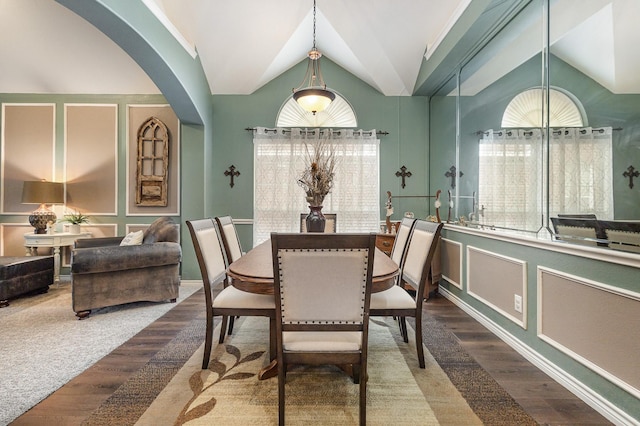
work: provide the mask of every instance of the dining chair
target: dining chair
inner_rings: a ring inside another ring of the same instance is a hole
[[[411,233],[415,224],[416,220],[415,218],[404,217],[401,222],[396,232],[394,243],[391,250],[391,258],[401,268],[403,265],[404,257],[406,253],[407,244]]]
[[[243,253],[242,247],[233,220],[231,216],[219,216],[214,218],[221,232],[224,248],[229,264],[235,261],[241,257]]]
[[[401,280],[403,266],[410,235],[416,222],[415,218],[404,217],[397,227],[396,234],[390,255],[391,259],[398,265],[398,275],[396,279],[396,285],[404,285]],[[406,343],[408,338],[406,327],[406,321],[401,318],[398,318],[398,323],[401,335]]]
[[[337,228],[337,213],[326,213],[322,215],[325,217],[325,233],[335,233]],[[307,233],[306,221],[306,217],[308,216],[308,213],[300,213],[300,233]]]
[[[194,246],[203,281],[206,310],[206,333],[202,369],[206,369],[209,363],[212,346],[213,332],[213,318],[218,315],[222,316],[222,321],[220,329],[219,343],[223,343],[227,326],[227,318],[235,316],[263,316],[274,318],[275,312],[275,303],[272,295],[262,295],[241,291],[229,284],[226,272],[228,265],[222,242],[221,233],[215,221],[210,218],[186,221]],[[222,284],[222,289],[214,298],[212,292],[213,288]]]
[[[408,342],[405,317],[415,317],[415,338],[420,369],[425,367],[424,355],[422,341],[422,309],[424,298],[424,287],[427,282],[432,261],[443,224],[422,220],[416,220],[409,237],[400,275],[398,279],[398,284],[382,292],[373,293],[371,297],[370,316],[394,316],[404,323],[401,328],[404,340]],[[415,298],[405,289],[406,283],[415,291]]]
[[[322,233],[290,234],[271,233],[276,309],[279,423],[283,426],[285,418],[285,383],[288,364],[341,365],[352,365],[354,369],[354,379],[359,385],[359,416],[361,425],[366,424],[366,404],[367,358],[369,311],[375,249],[375,234],[326,234]]]
[[[219,216],[214,218],[220,232],[220,236],[224,249],[227,261],[227,266],[240,258],[243,254],[242,248],[235,225],[231,216]],[[229,318],[228,334],[231,335],[233,331],[234,323],[234,318],[233,316]]]

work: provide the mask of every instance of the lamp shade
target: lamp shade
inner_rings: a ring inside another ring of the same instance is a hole
[[[23,185],[22,199],[22,203],[27,204],[59,204],[64,203],[64,187],[63,183],[42,181],[25,181]]]

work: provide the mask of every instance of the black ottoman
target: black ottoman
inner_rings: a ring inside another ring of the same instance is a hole
[[[4,307],[9,304],[9,300],[21,295],[32,292],[39,292],[43,293],[48,291],[49,285],[53,283],[54,269],[54,256],[40,256],[8,257],[2,256],[0,259],[0,307]]]

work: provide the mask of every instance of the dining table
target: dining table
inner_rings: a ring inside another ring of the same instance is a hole
[[[267,240],[259,244],[228,266],[227,272],[231,285],[240,290],[258,294],[275,294],[271,241]],[[372,285],[372,292],[379,292],[389,289],[395,284],[399,269],[396,263],[382,251],[376,248],[374,258]],[[259,373],[259,379],[265,379],[277,375],[275,328],[275,318],[270,318],[270,342],[269,346],[270,356],[270,364]]]

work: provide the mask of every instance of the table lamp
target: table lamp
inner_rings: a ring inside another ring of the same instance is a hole
[[[39,234],[45,234],[47,229],[47,223],[56,221],[56,214],[48,208],[46,204],[59,204],[64,203],[64,183],[43,181],[25,181],[23,185],[22,200],[22,204],[39,204],[38,208],[29,215],[29,222],[35,229],[34,233]]]

